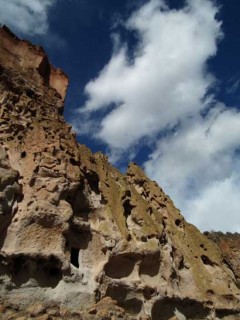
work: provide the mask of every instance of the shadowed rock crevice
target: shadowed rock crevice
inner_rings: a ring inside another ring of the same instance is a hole
[[[108,296],[117,301],[118,306],[119,306],[125,309],[128,314],[132,315],[136,315],[140,314],[143,306],[143,301],[136,297],[137,298],[131,298],[132,290],[132,289],[125,286],[121,284],[110,284],[108,287],[106,292],[106,296]]]
[[[19,178],[19,173],[10,166],[9,159],[5,150],[0,146],[0,248],[2,248],[4,240],[6,236],[8,228],[12,221],[16,212],[17,212],[18,204],[23,198],[22,189],[18,182]]]
[[[160,262],[161,264],[160,257],[160,252],[156,252],[156,253],[150,255],[146,255],[143,259],[140,264],[139,274],[142,275],[147,275],[151,277],[154,277],[158,275],[160,267]]]
[[[220,319],[226,319],[226,317],[229,317],[235,320],[236,319],[238,320],[240,318],[239,311],[233,312],[232,310],[226,309],[220,309],[216,311],[216,317]]]
[[[128,292],[129,292],[129,288],[116,284],[112,283],[114,284],[109,284],[109,285],[106,291],[106,296],[108,296],[112,298],[112,299],[117,301],[124,302],[126,300]]]
[[[136,298],[132,298],[132,299],[125,300],[125,301],[118,304],[120,307],[124,308],[124,310],[131,315],[138,315],[141,311],[143,304],[144,303],[140,300]]]
[[[58,285],[62,278],[61,263],[56,257],[51,257],[47,259],[43,257],[36,257],[36,259],[31,259],[27,256],[23,255],[17,255],[10,258],[1,257],[1,261],[0,274],[6,273],[11,280],[11,289],[20,288],[21,286],[31,282],[31,283],[43,288],[54,288]]]
[[[50,65],[47,57],[44,57],[39,65],[37,69],[40,75],[44,80],[46,85],[49,85],[50,75],[51,71],[51,67]]]
[[[114,279],[119,279],[127,277],[129,277],[133,271],[135,266],[137,262],[140,258],[140,256],[136,254],[132,254],[128,253],[130,254],[123,254],[111,257],[107,264],[106,264],[104,268],[106,276],[107,276]]]
[[[171,299],[173,300],[168,299],[164,299],[160,301],[155,302],[153,306],[152,313],[152,320],[167,320],[175,316],[180,317],[190,319],[206,319],[210,311],[209,309],[205,308],[201,302],[196,301],[186,298],[182,300],[176,298]]]
[[[208,265],[212,267],[216,266],[216,262],[215,264],[213,261],[212,262],[210,258],[205,255],[201,255],[201,259],[205,265]]]
[[[87,250],[89,246],[89,244],[92,240],[93,237],[91,231],[81,230],[76,231],[72,229],[67,237],[66,245],[66,249],[69,255],[69,259],[72,265],[79,269],[82,267],[80,259],[81,250]]]
[[[73,265],[77,268],[79,268],[79,253],[80,249],[78,248],[72,247],[71,250],[71,260],[70,260],[72,265]]]

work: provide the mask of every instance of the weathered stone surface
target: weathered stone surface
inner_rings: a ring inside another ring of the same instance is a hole
[[[234,272],[224,263],[219,247],[194,227],[186,222],[171,200],[155,182],[149,180],[141,169],[134,164],[130,164],[125,176],[110,165],[106,157],[100,153],[92,154],[88,148],[78,144],[70,126],[65,123],[62,114],[67,78],[61,71],[56,71],[49,63],[43,50],[17,38],[4,27],[0,29],[0,148],[1,152],[0,191],[5,192],[1,202],[0,267],[0,295],[6,304],[15,303],[22,310],[35,303],[59,305],[66,316],[76,310],[83,319],[168,319],[172,318],[205,319],[219,314],[223,316],[235,314],[240,311],[239,290]]]
[[[229,233],[229,232],[225,234],[221,232],[205,232],[208,237],[208,238],[215,242],[219,247],[223,256],[224,260],[224,261],[233,272],[237,280],[238,287],[240,288],[240,234],[236,233]]]
[[[19,173],[11,167],[6,151],[0,146],[0,232],[1,234],[11,221],[15,212],[17,211],[17,202],[21,197],[21,188],[18,183]]]
[[[35,317],[41,315],[43,315],[46,311],[46,309],[43,304],[38,303],[36,304],[35,304],[29,307],[27,310],[31,317]]]

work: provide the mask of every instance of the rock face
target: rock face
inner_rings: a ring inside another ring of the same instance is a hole
[[[221,232],[206,232],[206,235],[219,246],[220,249],[226,264],[231,268],[234,273],[237,280],[238,287],[240,288],[240,234],[236,233],[232,234],[233,233],[227,233],[225,234]]]
[[[176,318],[205,319],[209,316],[224,316],[240,312],[239,291],[235,275],[223,258],[218,246],[185,221],[171,200],[155,182],[149,180],[141,169],[134,164],[130,164],[125,176],[110,165],[106,157],[100,153],[92,154],[88,148],[78,144],[70,126],[65,123],[62,115],[64,99],[68,80],[65,74],[51,66],[43,50],[17,38],[4,26],[0,31],[0,215],[0,297],[7,303],[18,305],[20,310],[34,303],[56,303],[71,310],[85,310],[102,301],[116,301],[120,313],[119,318],[134,319],[170,319],[174,314]]]

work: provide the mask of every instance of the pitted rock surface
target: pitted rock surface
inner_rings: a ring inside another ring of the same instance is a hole
[[[239,290],[234,272],[224,261],[219,247],[193,226],[187,223],[172,201],[156,183],[148,179],[138,165],[130,164],[126,174],[122,174],[109,163],[107,157],[100,153],[93,154],[86,146],[77,143],[75,135],[63,119],[63,106],[68,80],[65,74],[51,66],[43,50],[17,38],[4,26],[0,31],[0,198],[0,234],[0,295],[5,304],[14,304],[24,311],[29,304],[53,302],[72,312],[76,310],[91,310],[96,319],[115,319],[119,316],[125,319],[202,319],[235,315],[240,311]],[[103,310],[101,304],[110,306]],[[85,319],[91,318],[91,311]],[[115,311],[110,315],[112,306]]]

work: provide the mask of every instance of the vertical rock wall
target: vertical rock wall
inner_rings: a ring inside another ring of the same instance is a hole
[[[0,295],[7,301],[14,301],[24,307],[32,301],[55,301],[72,309],[84,309],[106,297],[111,297],[125,310],[129,318],[147,317],[154,320],[171,318],[177,312],[189,318],[204,319],[210,314],[231,314],[239,311],[239,291],[234,274],[222,258],[221,252],[216,245],[194,227],[186,222],[171,200],[156,183],[149,180],[140,168],[131,163],[125,176],[109,164],[107,157],[100,153],[94,154],[85,146],[77,144],[74,134],[62,118],[63,104],[68,81],[64,73],[51,66],[43,50],[17,38],[4,26],[0,31],[0,234]]]

